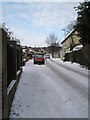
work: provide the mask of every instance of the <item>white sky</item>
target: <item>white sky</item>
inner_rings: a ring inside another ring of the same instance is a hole
[[[85,0],[0,0],[3,2],[83,2]]]
[[[48,38],[49,34],[54,33],[57,35],[59,43],[61,42],[64,36],[62,29],[66,27],[71,21],[76,20],[77,16],[77,14],[74,9],[74,7],[78,6],[79,3],[77,2],[59,2],[60,0],[57,2],[53,1],[51,2],[48,0],[49,2],[50,3],[46,2],[45,3],[43,2],[25,2],[5,2],[9,0],[3,0],[2,7],[2,21],[5,22],[9,29],[13,32],[15,36],[21,40],[23,45],[36,46],[46,46],[46,42],[45,41],[47,36]],[[56,3],[53,3],[54,2]]]

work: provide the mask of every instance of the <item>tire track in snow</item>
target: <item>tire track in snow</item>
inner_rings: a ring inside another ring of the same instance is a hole
[[[88,83],[87,86],[83,84],[78,80],[75,78],[74,77],[73,75],[72,77],[72,72],[74,76],[76,74],[78,74],[74,72],[69,70],[69,71],[65,68],[61,67],[63,66],[58,66],[56,63],[49,60],[47,60],[47,66],[55,73],[67,84],[75,89],[86,98],[88,98]],[[86,76],[85,79],[87,79]]]
[[[58,63],[58,62],[51,59],[50,60],[60,66],[61,66],[66,69],[70,71],[76,72],[76,73],[81,75],[85,77],[89,76],[88,75],[88,73],[86,73],[82,72],[77,69],[77,70],[68,66],[64,65],[65,64]]]

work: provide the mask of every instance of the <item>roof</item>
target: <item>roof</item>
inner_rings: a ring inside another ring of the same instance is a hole
[[[61,43],[62,44],[72,35],[75,30],[74,28],[64,39]]]
[[[2,29],[6,32],[8,32],[8,30],[5,26],[5,25],[0,23],[0,29]]]

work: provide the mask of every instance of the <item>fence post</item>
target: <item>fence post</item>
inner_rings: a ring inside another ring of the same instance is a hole
[[[0,119],[2,119],[2,29],[0,27]]]
[[[17,77],[17,53],[16,48],[17,46],[16,41],[10,41],[10,43],[13,47],[13,67],[14,77],[15,81]]]
[[[17,45],[17,62],[18,60],[17,67],[17,74],[18,72],[17,77],[17,84],[18,84],[22,71],[22,51],[21,53],[22,49],[20,45]]]

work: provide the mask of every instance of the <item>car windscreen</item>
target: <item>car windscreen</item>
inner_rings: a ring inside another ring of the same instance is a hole
[[[43,55],[36,55],[36,58],[43,58]]]
[[[48,54],[46,54],[46,56],[51,56]]]

